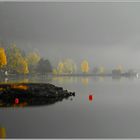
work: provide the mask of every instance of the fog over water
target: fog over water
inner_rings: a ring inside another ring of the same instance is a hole
[[[140,15],[139,17],[140,9],[140,3],[101,3],[103,2],[97,3],[71,3],[45,2],[40,3],[38,2],[31,3],[24,2],[20,3],[16,2],[12,3],[8,2],[0,2],[0,39],[5,41],[9,43],[15,41],[19,47],[27,50],[31,48],[37,48],[40,52],[42,56],[50,60],[54,65],[63,58],[71,58],[78,63],[85,59],[89,60],[91,66],[99,65],[103,65],[109,68],[113,68],[119,64],[121,64],[125,69],[129,68],[140,69],[140,54]]]
[[[14,89],[9,92],[9,88],[5,88],[6,85],[1,85],[0,92],[0,138],[77,138],[140,138],[140,74],[129,71],[129,73],[122,73],[121,66],[119,71],[113,71],[112,75],[107,73],[106,68],[111,70],[119,65],[124,67],[123,72],[127,72],[131,68],[140,72],[140,3],[112,2],[91,3],[55,2],[12,2],[0,2],[0,41],[4,41],[6,48],[11,42],[16,42],[17,46],[21,48],[27,52],[34,49],[39,50],[41,56],[51,61],[54,66],[62,59],[71,58],[77,63],[77,66],[80,70],[80,63],[83,59],[87,59],[90,64],[90,70],[93,72],[93,67],[98,66],[105,66],[105,75],[103,67],[94,73],[88,72],[88,64],[86,60],[82,68],[83,73],[75,74],[75,65],[70,66],[69,63],[59,63],[58,68],[53,70],[53,74],[48,74],[50,68],[49,61],[39,61],[37,56],[38,61],[37,66],[33,65],[33,61],[25,63],[28,57],[22,57],[20,53],[8,50],[6,54],[8,59],[17,61],[8,63],[7,68],[1,69],[0,76],[0,83],[22,83],[18,85],[15,84],[8,87]],[[30,92],[30,88],[23,83],[49,83],[62,88],[48,89],[42,87],[40,90],[31,86],[31,91],[34,96]],[[51,104],[47,104],[54,99],[60,98],[58,94],[63,95],[58,90],[63,89],[75,93],[75,96],[62,100],[56,100]],[[4,49],[1,49],[3,63],[1,67],[6,65],[6,58],[4,54]],[[37,100],[38,106],[29,106],[35,101],[34,97],[39,97],[43,100]],[[49,100],[44,102],[44,97],[44,96]],[[11,57],[13,52],[15,57]],[[66,69],[69,67],[74,70]],[[46,92],[46,95],[41,94]],[[52,98],[49,98],[52,93]]]

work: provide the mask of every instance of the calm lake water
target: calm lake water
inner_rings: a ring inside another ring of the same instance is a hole
[[[22,82],[49,82],[54,84],[58,86],[61,86],[65,89],[76,92],[76,96],[48,106],[29,107],[19,108],[0,108],[0,127],[5,129],[6,137],[9,138],[140,138],[140,78],[128,78],[122,77],[115,79],[111,77],[55,77],[51,78],[43,77],[35,77],[30,79],[5,79],[5,82],[15,81]],[[93,100],[89,102],[89,95],[93,95]]]

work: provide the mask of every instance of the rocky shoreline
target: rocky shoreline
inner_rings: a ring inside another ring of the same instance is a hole
[[[59,101],[62,101],[63,99],[67,99],[71,96],[75,96],[75,92],[70,92],[66,90],[65,91],[62,87],[58,87],[54,85],[47,83],[20,83],[15,84],[16,83],[12,84],[0,84],[0,107],[4,107],[21,106],[33,106],[46,105],[53,104]]]

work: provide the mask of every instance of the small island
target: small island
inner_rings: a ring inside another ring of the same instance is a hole
[[[53,84],[45,83],[14,83],[12,84],[0,84],[0,107],[5,107],[22,106],[33,106],[46,105],[53,104],[59,101],[62,101],[63,99],[67,99],[71,96],[75,96],[75,94],[74,92],[70,92],[66,90],[65,90],[61,87],[54,86]]]

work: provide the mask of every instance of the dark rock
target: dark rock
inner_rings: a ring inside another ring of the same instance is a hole
[[[67,99],[71,96],[75,96],[75,93],[73,92],[68,92],[67,90],[63,90],[63,88],[61,87],[57,87],[51,84],[45,83],[21,83],[19,84],[0,84],[0,106],[3,107],[17,106],[19,105],[28,106],[45,105],[53,104],[59,101],[62,101],[63,99]],[[15,99],[17,99],[19,100],[19,104],[15,103]]]

